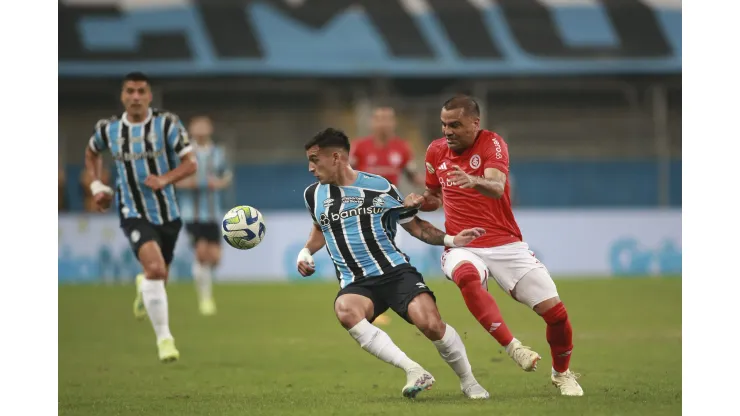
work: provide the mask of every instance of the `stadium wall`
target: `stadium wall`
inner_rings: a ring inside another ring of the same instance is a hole
[[[659,207],[660,165],[654,160],[563,160],[559,161],[530,161],[514,162],[512,172],[515,205],[528,208],[635,207]],[[254,206],[261,210],[303,210],[301,192],[315,179],[308,173],[305,162],[280,164],[243,164],[235,167],[234,187],[226,196],[225,205],[245,204]],[[79,178],[82,168],[79,164],[66,167],[66,177],[71,178],[66,191],[66,199],[72,212],[82,211],[82,188],[74,179]],[[681,208],[681,160],[672,160],[670,164],[670,180],[668,185],[669,203],[671,207]],[[279,178],[280,187],[275,187],[274,182],[257,179],[266,178]],[[410,188],[402,186],[402,191],[411,192]]]
[[[544,262],[554,276],[563,278],[592,277],[616,277],[675,275],[681,274],[681,211],[677,209],[635,209],[563,210],[517,209],[516,216],[526,240],[539,259]],[[58,256],[59,284],[130,282],[139,270],[139,266],[118,226],[118,217],[111,215],[64,214],[59,216],[59,251]],[[295,269],[295,257],[304,244],[311,222],[310,217],[301,211],[263,211],[267,227],[267,238],[255,249],[243,252],[225,246],[222,264],[215,277],[219,281],[280,281],[303,280]],[[411,258],[412,263],[429,279],[441,276],[439,265],[441,249],[421,243],[400,229],[396,242]],[[190,280],[192,256],[187,236],[183,231],[178,242],[171,274],[175,280]],[[335,279],[331,262],[323,250],[316,255],[317,273],[312,279],[330,280]],[[422,216],[441,228],[444,220],[442,213],[435,213]]]

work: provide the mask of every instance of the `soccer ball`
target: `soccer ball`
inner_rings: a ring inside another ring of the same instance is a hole
[[[222,222],[222,234],[226,242],[233,247],[241,250],[245,250],[253,248],[259,244],[265,237],[266,229],[262,214],[257,210],[250,206],[243,205],[233,208],[226,213]]]

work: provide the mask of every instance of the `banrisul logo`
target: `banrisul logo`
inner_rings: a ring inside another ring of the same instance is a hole
[[[349,210],[342,211],[338,213],[331,213],[331,221],[337,221],[360,215],[364,215],[381,214],[383,211],[383,209],[379,207],[362,207],[358,208],[354,208]]]

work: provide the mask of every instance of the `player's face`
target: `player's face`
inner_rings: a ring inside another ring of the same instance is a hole
[[[336,183],[339,169],[339,154],[336,149],[328,148],[320,149],[318,145],[315,145],[307,150],[306,153],[309,163],[309,170],[317,179],[322,184]]]
[[[395,111],[391,108],[379,108],[374,111],[372,119],[371,127],[374,134],[386,137],[393,135],[396,125]]]
[[[308,159],[308,171],[312,173],[321,184],[336,183],[339,175],[339,171],[341,155],[337,149],[329,148],[319,149],[318,145],[306,150],[306,156]]]
[[[480,119],[477,117],[467,116],[462,108],[449,110],[443,108],[441,114],[441,121],[442,131],[447,140],[448,147],[454,151],[462,151],[473,145],[479,128]]]
[[[213,128],[212,124],[209,119],[205,118],[200,118],[192,121],[190,125],[189,132],[190,136],[200,145],[204,145],[209,141],[211,137],[213,132]]]
[[[121,96],[121,100],[127,112],[128,113],[134,115],[142,115],[146,113],[152,100],[152,94],[149,84],[145,81],[126,81],[123,86]]]

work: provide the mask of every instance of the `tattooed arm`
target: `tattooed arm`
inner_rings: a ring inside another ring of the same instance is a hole
[[[415,216],[408,221],[401,224],[407,232],[419,240],[431,245],[454,247],[464,246],[468,244],[485,233],[485,230],[481,228],[475,228],[463,230],[457,236],[450,236],[427,221],[426,221]]]

